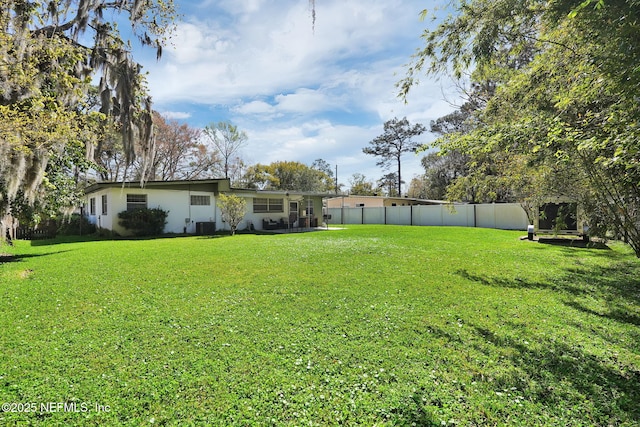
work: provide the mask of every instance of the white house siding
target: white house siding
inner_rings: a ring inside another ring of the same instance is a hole
[[[110,189],[105,189],[98,192],[93,193],[87,197],[86,205],[84,209],[90,223],[95,225],[100,228],[111,229],[111,225],[114,217],[117,217],[118,208],[114,206],[113,197],[110,192]],[[103,212],[102,199],[105,195],[107,199],[106,214]],[[95,212],[90,212],[91,199],[95,199]]]
[[[124,236],[131,233],[119,225],[118,213],[127,209],[127,194],[147,194],[147,208],[158,208],[168,211],[167,222],[164,233],[183,233],[186,227],[187,233],[196,233],[196,222],[217,222],[220,214],[215,204],[216,200],[213,192],[144,188],[107,188],[87,195],[87,214],[90,222],[102,228],[112,230]],[[210,205],[197,205],[193,207],[190,203],[192,195],[210,196]],[[101,198],[102,194],[107,194],[108,206],[107,215],[101,215]],[[91,197],[96,199],[96,215],[91,215],[89,209]]]

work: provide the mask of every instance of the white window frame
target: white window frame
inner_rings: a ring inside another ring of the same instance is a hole
[[[209,195],[190,195],[190,205],[193,206],[210,206],[211,204],[211,196]]]
[[[253,198],[253,213],[284,213],[284,199],[280,198]]]
[[[136,193],[132,194],[127,194],[127,211],[136,210],[134,209],[141,208],[146,209],[148,200],[147,194],[139,194]],[[137,198],[139,200],[133,200]]]

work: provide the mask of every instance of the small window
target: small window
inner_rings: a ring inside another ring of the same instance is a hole
[[[101,211],[102,215],[107,215],[108,210],[107,199],[107,195],[102,195],[101,200]]]
[[[284,207],[283,209],[284,204],[283,199],[268,199],[269,201],[269,212],[284,212]]]
[[[253,209],[254,213],[261,213],[268,212],[268,199],[264,198],[254,198],[253,201]]]
[[[191,195],[190,198],[190,204],[193,206],[210,206],[211,204],[211,200],[210,196],[206,195]]]
[[[256,198],[253,198],[253,213],[280,213],[284,212],[284,203],[283,199]]]
[[[96,215],[96,201],[95,197],[91,198],[90,199],[90,215]]]
[[[308,199],[307,202],[306,209],[307,215],[314,215],[314,207],[313,200]]]
[[[147,194],[127,194],[127,211],[131,211],[139,208],[146,209],[147,207]]]

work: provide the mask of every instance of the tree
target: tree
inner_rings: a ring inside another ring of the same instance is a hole
[[[219,122],[216,124],[211,124],[205,127],[202,134],[207,137],[217,150],[222,160],[223,164],[224,177],[229,178],[232,158],[237,157],[239,151],[246,142],[248,137],[244,131],[240,131],[237,127],[229,122]]]
[[[447,197],[447,189],[459,178],[468,175],[468,163],[469,157],[457,151],[451,151],[446,153],[433,152],[423,157],[421,163],[425,171],[425,197],[430,199],[443,200]],[[465,197],[456,198],[457,200],[474,201],[475,197],[471,196],[469,200]]]
[[[185,179],[202,179],[215,176],[220,169],[220,160],[215,149],[202,142],[200,130],[193,128],[186,124],[173,120],[166,120],[159,113],[154,112],[155,141],[151,155],[151,161],[147,164],[137,161],[130,165],[126,163],[125,155],[121,141],[113,132],[105,132],[103,137],[98,143],[94,155],[100,177],[104,181],[116,181],[130,179],[140,180],[146,170],[146,179],[163,181]]]
[[[376,189],[371,181],[367,180],[366,176],[362,174],[358,173],[354,173],[349,180],[350,184],[350,188],[349,192],[351,195],[355,195],[372,196],[376,194]]]
[[[337,183],[336,183],[333,170],[328,162],[320,158],[312,162],[311,169],[313,169],[322,172],[326,178],[325,179],[325,191],[337,191]]]
[[[421,199],[425,199],[429,198],[428,187],[427,181],[425,175],[419,176],[414,176],[410,182],[408,191],[407,192],[408,197],[413,198]]]
[[[390,120],[384,123],[384,133],[369,142],[370,147],[364,147],[363,152],[380,158],[376,165],[388,169],[394,162],[397,168],[396,170],[397,194],[401,194],[402,183],[401,172],[401,158],[404,153],[410,152],[415,153],[421,144],[413,141],[413,138],[422,134],[426,129],[422,124],[415,124],[412,127],[406,117],[400,120],[396,118]]]
[[[473,0],[461,3],[456,13],[443,20],[435,30],[424,32],[425,47],[417,55],[400,85],[402,95],[415,83],[414,76],[421,71],[434,76],[452,71],[458,76],[471,67],[473,81],[492,80],[496,85],[495,94],[477,114],[478,126],[469,133],[452,133],[439,138],[436,144],[445,150],[457,149],[475,158],[498,156],[504,165],[521,163],[527,167],[527,180],[537,179],[534,172],[540,169],[547,188],[558,174],[566,181],[574,183],[573,196],[583,203],[590,217],[590,233],[621,235],[640,257],[640,166],[638,148],[640,112],[637,108],[637,94],[640,88],[640,43],[639,12],[636,1],[587,0],[579,3],[567,0]],[[512,174],[502,174],[510,182],[517,181]],[[503,173],[509,169],[501,166]]]
[[[216,204],[220,208],[222,216],[222,221],[228,223],[230,227],[230,232],[232,236],[235,235],[237,227],[244,217],[246,212],[246,201],[245,199],[233,194],[226,195],[228,194],[221,193],[218,197]]]
[[[122,142],[122,138],[118,135],[116,130],[112,128],[104,131],[98,140],[94,152],[94,167],[101,181],[109,181],[113,182],[120,181],[124,181],[128,179],[129,168]]]
[[[235,157],[230,163],[229,173],[229,177],[231,186],[235,187],[246,188],[248,185],[245,179],[245,173],[247,169],[247,165],[244,160],[240,157]]]
[[[324,172],[313,168],[299,162],[285,161],[280,161],[265,165],[259,164],[249,167],[245,175],[246,180],[249,188],[314,192],[329,192],[332,188],[333,180]]]
[[[76,151],[78,145],[89,154],[101,129],[98,123],[111,117],[118,126],[127,160],[131,162],[137,153],[146,159],[153,143],[150,99],[147,95],[141,67],[132,59],[130,44],[115,24],[128,20],[131,25],[130,35],[143,45],[155,47],[159,56],[172,27],[171,21],[175,15],[172,0],[129,0],[107,1],[71,0],[63,2],[29,2],[8,0],[0,5],[0,54],[5,65],[0,70],[0,212],[9,211],[18,192],[22,193],[27,203],[32,204],[39,198],[57,190],[55,182],[43,180],[52,156]],[[99,80],[99,109],[84,109],[82,99],[90,91],[92,79]]]
[[[154,112],[154,124],[156,128],[156,141],[153,159],[150,168],[149,177],[156,180],[199,179],[210,177],[216,172],[220,163],[214,148],[200,142],[201,131],[186,124],[164,119],[160,114]]]
[[[398,182],[398,176],[396,172],[392,172],[382,176],[377,182],[377,186],[381,191],[384,194],[388,197],[401,197],[401,195],[398,191],[396,185]],[[400,182],[404,184],[404,181]]]

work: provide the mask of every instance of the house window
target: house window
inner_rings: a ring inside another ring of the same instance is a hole
[[[253,213],[280,213],[284,212],[284,207],[283,199],[256,198],[253,198]]]
[[[190,198],[190,204],[193,206],[210,206],[211,204],[211,200],[210,196],[206,195],[191,195]]]
[[[101,201],[102,209],[102,215],[107,215],[107,195],[102,195]]]
[[[253,209],[254,213],[259,213],[268,212],[268,199],[264,198],[254,198],[253,201]]]
[[[96,215],[96,201],[95,196],[94,198],[90,198],[90,215]]]
[[[283,199],[268,199],[269,203],[269,212],[284,212],[284,207],[283,209],[284,204]]]
[[[307,215],[314,215],[314,207],[313,200],[309,199],[307,201],[306,209]]]
[[[127,211],[131,211],[139,208],[146,209],[147,207],[147,194],[127,194]]]

